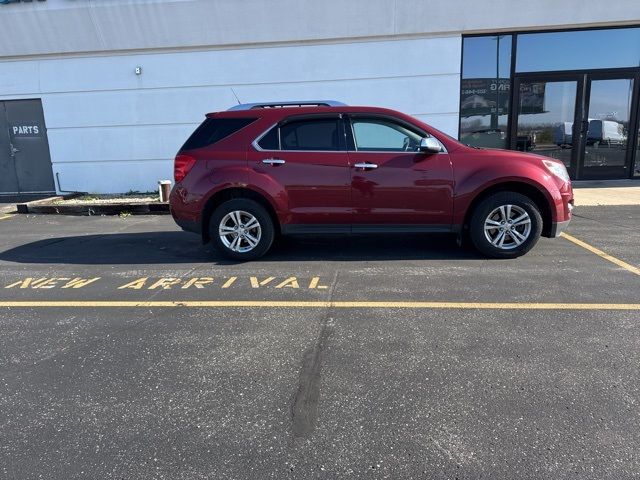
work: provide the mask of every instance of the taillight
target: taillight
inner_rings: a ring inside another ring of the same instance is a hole
[[[174,178],[176,183],[182,181],[186,176],[195,164],[196,160],[194,157],[187,155],[180,154],[176,156],[174,164]]]

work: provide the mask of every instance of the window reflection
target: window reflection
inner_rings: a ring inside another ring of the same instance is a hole
[[[516,144],[518,150],[529,151],[561,160],[569,168],[571,164],[572,150],[574,145],[573,132],[573,125],[575,113],[577,82],[572,81],[545,82],[541,81],[527,82],[520,83],[518,111],[517,139]]]
[[[516,71],[522,72],[573,70],[634,67],[640,66],[640,57],[638,53],[640,44],[640,28],[620,28],[616,29],[605,29],[525,34],[519,34],[517,40]]]
[[[512,35],[495,35],[483,37],[468,37],[464,39],[463,69],[461,82],[460,125],[460,140],[468,145],[493,148],[507,148],[507,122],[509,110],[511,48]]]
[[[475,115],[461,118],[461,131],[460,140],[467,145],[486,148],[507,148],[507,129],[508,115],[498,115],[496,125],[492,125],[492,116],[488,115]]]
[[[626,161],[627,143],[633,86],[633,79],[613,79],[609,80],[595,80],[591,82],[591,89],[588,110],[589,122],[586,141],[584,161],[584,167],[613,167],[619,170],[618,175],[624,176],[627,165]]]

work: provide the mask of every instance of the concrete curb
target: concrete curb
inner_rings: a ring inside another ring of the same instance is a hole
[[[80,194],[73,194],[69,195],[59,196],[18,204],[17,205],[17,212],[21,214],[31,213],[34,214],[53,214],[83,216],[119,215],[123,213],[135,215],[164,215],[169,214],[169,206],[168,202],[159,203],[161,202],[132,203],[124,201],[115,203],[103,204],[97,204],[92,202],[78,203],[72,205],[58,204],[54,204],[55,201],[65,200],[77,197]]]
[[[16,212],[16,208],[14,204],[13,206],[4,207],[0,207],[0,214],[7,214],[14,213]]]
[[[36,213],[34,212],[30,212],[30,208],[35,208],[41,204],[47,204],[55,201],[64,200],[75,198],[81,195],[80,193],[71,193],[71,194],[55,196],[44,198],[45,199],[34,200],[27,202],[17,203],[16,206],[17,213],[23,214],[30,213]]]

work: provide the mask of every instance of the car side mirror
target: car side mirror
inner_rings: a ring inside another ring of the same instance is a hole
[[[419,150],[425,153],[438,153],[442,151],[441,145],[439,141],[433,137],[425,137],[421,139]]]

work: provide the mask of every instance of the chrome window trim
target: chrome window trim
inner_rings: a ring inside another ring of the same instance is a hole
[[[254,140],[251,144],[256,151],[265,152],[270,152],[281,151],[280,149],[276,150],[270,150],[261,148],[258,143],[265,136],[275,127],[278,125],[278,121],[268,128],[262,133],[257,137]],[[280,148],[280,135],[278,130],[278,142]]]
[[[276,122],[268,128],[257,137],[254,140],[251,144],[254,149],[259,152],[290,152],[299,153],[303,152],[312,153],[334,153],[338,152],[345,153],[400,153],[411,154],[422,153],[419,151],[414,152],[398,151],[359,151],[355,145],[355,135],[353,131],[353,125],[350,119],[348,119],[354,141],[355,150],[351,150],[347,144],[345,150],[282,150],[281,146],[280,129],[278,129],[278,142],[279,148],[278,150],[264,149],[259,146],[259,143],[262,138],[274,128],[278,126],[280,122]],[[435,135],[428,134],[437,140],[441,145],[442,151],[437,154],[448,154],[446,147]]]
[[[278,143],[280,148],[277,150],[264,149],[259,146],[259,141],[268,133],[274,128],[278,126],[281,122],[277,122],[273,124],[256,138],[251,144],[256,151],[263,152],[276,152],[311,153],[347,153],[348,150],[306,150],[282,150],[281,145],[280,129],[278,127]]]
[[[385,151],[373,151],[353,150],[349,150],[346,152],[351,153],[357,153],[362,154],[373,153],[380,154],[378,153],[383,153],[390,154],[388,153],[407,154],[415,154],[424,153],[426,152],[416,151],[393,151],[389,150]],[[448,154],[448,152],[444,146],[443,147],[445,150],[437,153],[437,154]],[[436,153],[432,153],[432,154],[436,154]]]

